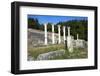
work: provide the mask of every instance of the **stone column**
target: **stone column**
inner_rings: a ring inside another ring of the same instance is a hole
[[[60,30],[60,25],[58,25],[58,30],[59,42],[58,42],[60,45],[61,41]]]
[[[79,35],[77,33],[77,41],[79,39]]]
[[[70,36],[70,27],[67,27],[68,31],[68,36]]]
[[[43,36],[45,36],[45,40],[44,44],[47,45],[47,24],[44,24],[44,31],[45,35]]]
[[[67,45],[69,52],[71,52],[72,54],[73,50],[73,36],[70,35],[70,27],[67,27],[68,31],[67,41]]]
[[[55,44],[54,32],[54,25],[52,23],[52,44]]]
[[[65,44],[66,37],[65,36],[65,26],[63,26],[63,32],[64,44]]]

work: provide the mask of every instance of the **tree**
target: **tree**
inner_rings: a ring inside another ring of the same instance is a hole
[[[47,25],[47,29],[50,33],[52,30],[52,25],[53,24],[49,23]]]
[[[87,39],[88,35],[88,31],[87,20],[72,20],[70,21],[60,22],[55,25],[59,25],[68,27],[68,25],[71,29],[71,35],[73,35],[75,39],[77,38],[77,34],[79,34],[79,38],[82,39],[83,39],[87,40],[88,38]],[[61,29],[61,35],[63,35],[62,31],[63,32]],[[66,29],[66,36],[67,34],[67,27]]]
[[[28,28],[37,29],[39,29],[40,24],[39,23],[38,19],[30,18],[28,18]]]

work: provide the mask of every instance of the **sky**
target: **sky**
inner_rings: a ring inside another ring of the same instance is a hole
[[[89,18],[85,17],[73,16],[60,16],[46,15],[28,15],[28,18],[37,18],[40,24],[49,23],[55,24],[59,22],[67,21],[74,20],[87,20]]]

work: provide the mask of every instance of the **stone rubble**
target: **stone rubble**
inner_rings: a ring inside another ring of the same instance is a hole
[[[37,60],[48,60],[54,58],[58,56],[61,56],[65,54],[65,50],[61,49],[61,50],[54,51],[46,53],[40,54],[37,58]]]

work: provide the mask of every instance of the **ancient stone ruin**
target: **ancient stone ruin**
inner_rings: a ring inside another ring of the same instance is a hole
[[[47,24],[44,24],[44,31],[34,30],[29,29],[28,31],[29,31],[28,37],[31,37],[27,39],[29,39],[28,42],[31,43],[32,47],[37,47],[38,44],[38,48],[40,46],[45,46],[51,44],[61,44],[62,43],[68,46],[65,47],[68,49],[69,53],[71,53],[75,50],[72,49],[77,48],[83,48],[87,47],[87,41],[83,40],[84,39],[79,39],[79,35],[77,33],[77,38],[75,41],[74,36],[73,37],[70,33],[70,27],[67,27],[67,34],[68,33],[66,37],[66,29],[64,28],[66,28],[64,25],[63,28],[63,36],[61,36],[61,25],[58,25],[58,33],[55,33],[54,30],[54,25],[52,25],[52,32],[48,32],[47,29]],[[59,50],[51,52],[40,54],[37,58],[37,60],[49,60],[47,59],[53,58],[57,56],[63,55],[65,51],[63,50]],[[66,40],[66,44],[65,42]]]
[[[79,48],[79,47],[84,48],[86,45],[87,47],[87,42],[84,40],[78,38],[78,33],[77,36],[77,40],[74,39],[74,36],[70,35],[70,27],[67,27],[67,30],[68,34],[67,39],[65,35],[66,35],[65,32],[66,34],[65,26],[63,26],[63,40],[61,38],[61,33],[60,32],[61,28],[60,30],[60,25],[58,25],[58,41],[59,45],[61,42],[62,40],[64,44],[65,44],[65,39],[67,42],[67,47],[69,51],[69,52],[73,52],[73,49],[74,47]],[[47,37],[48,39],[47,35],[48,37],[47,32],[47,25],[45,23],[44,27],[45,31],[44,29],[45,35],[44,39],[45,37],[44,44],[47,45],[48,45],[48,41]],[[54,29],[54,25],[52,25],[52,44],[56,44],[55,42],[55,38],[54,35],[55,37]]]
[[[61,56],[65,54],[65,50],[61,49],[61,50],[54,51],[46,53],[40,54],[37,58],[37,60],[48,60],[54,58],[58,56]]]

